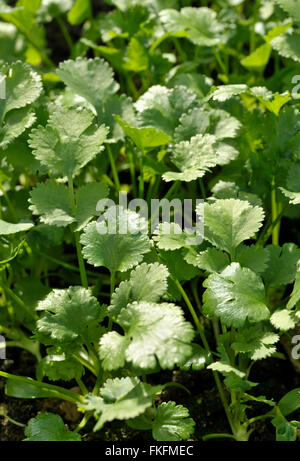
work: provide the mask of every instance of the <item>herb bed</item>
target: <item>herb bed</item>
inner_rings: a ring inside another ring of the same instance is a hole
[[[191,440],[196,441],[297,441],[300,426],[299,341],[300,274],[299,224],[300,216],[300,119],[298,90],[300,78],[300,17],[296,0],[222,0],[193,2],[188,0],[108,0],[104,2],[85,0],[7,2],[0,0],[0,37],[3,47],[0,66],[0,440],[61,441]]]

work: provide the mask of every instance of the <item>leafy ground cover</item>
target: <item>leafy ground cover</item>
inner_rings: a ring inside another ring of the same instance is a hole
[[[0,65],[0,340],[0,440],[60,441],[119,440],[195,441],[218,440],[262,440],[295,441],[300,427],[299,336],[300,302],[300,255],[298,226],[300,218],[300,135],[299,88],[300,76],[300,14],[297,0],[258,1],[228,0],[194,2],[187,0],[109,0],[103,2],[84,0],[20,0],[16,3],[0,1],[1,60]],[[193,201],[192,225],[204,218],[204,241],[198,241],[189,229],[179,233],[176,215],[154,227],[155,215],[147,216],[121,205],[102,208],[105,199],[117,204],[121,192],[141,206],[159,201]]]

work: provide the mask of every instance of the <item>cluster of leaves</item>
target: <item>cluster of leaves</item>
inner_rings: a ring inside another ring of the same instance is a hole
[[[119,420],[131,431],[148,431],[149,437],[160,441],[211,438],[214,434],[199,434],[187,408],[176,401],[164,401],[166,388],[173,385],[190,392],[174,379],[173,371],[195,373],[205,367],[212,371],[231,433],[223,436],[248,441],[256,420],[270,417],[278,440],[296,440],[299,421],[291,420],[300,407],[300,389],[292,389],[277,402],[273,395],[260,396],[259,383],[250,380],[253,363],[272,357],[283,359],[281,344],[295,333],[300,319],[300,253],[297,223],[300,218],[300,116],[297,87],[300,70],[300,16],[297,0],[248,1],[244,0],[204,1],[197,8],[188,0],[109,0],[106,11],[97,11],[90,0],[18,0],[14,7],[0,0],[0,38],[4,45],[0,70],[0,333],[6,336],[9,346],[23,348],[37,359],[35,380],[0,371],[0,376],[6,379],[6,395],[22,399],[54,397],[72,402],[84,416],[75,431],[67,430],[60,416],[43,412],[28,422],[25,440],[81,440],[87,424],[104,437],[102,428]],[[193,221],[204,216],[204,238],[195,244],[190,231],[181,232],[177,222],[159,224],[154,231],[141,211],[111,205],[123,191],[144,203],[156,199],[203,199],[206,203],[195,206]],[[269,410],[250,419],[248,412],[254,402]],[[46,41],[50,30],[66,43],[62,47]],[[66,381],[65,387],[48,382]],[[69,390],[75,382],[80,392]],[[161,382],[168,373],[172,382]]]

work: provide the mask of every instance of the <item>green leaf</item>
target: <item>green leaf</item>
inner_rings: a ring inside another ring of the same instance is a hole
[[[120,313],[121,309],[126,307],[129,304],[135,301],[146,301],[155,303],[166,293],[168,285],[167,280],[169,273],[167,269],[164,265],[157,263],[149,264],[143,263],[133,270],[131,272],[129,280],[121,282],[119,286],[113,294],[109,311],[110,315],[116,316]]]
[[[247,267],[257,274],[262,274],[266,270],[269,259],[269,254],[266,248],[257,247],[256,245],[246,246],[242,244],[237,248],[236,255],[236,261],[243,267]]]
[[[191,138],[190,141],[183,141],[178,144],[176,144],[172,150],[171,157],[172,163],[178,168],[179,172],[174,172],[170,171],[163,174],[163,178],[166,182],[179,180],[188,182],[204,176],[207,171],[218,164],[218,156],[216,150],[216,138],[213,136],[208,134],[202,135],[200,134]]]
[[[26,231],[30,229],[34,226],[33,224],[28,222],[26,223],[20,223],[16,224],[7,222],[0,219],[0,235],[10,235]]]
[[[64,184],[56,182],[53,180],[49,180],[43,183],[38,183],[34,189],[30,193],[29,203],[32,203],[29,207],[33,214],[41,216],[39,217],[42,223],[63,227],[67,226],[75,221],[75,217],[72,216],[72,212],[68,190]]]
[[[279,36],[275,38],[270,42],[273,48],[282,56],[286,58],[290,58],[297,62],[300,62],[300,53],[299,49],[300,45],[300,34],[294,32],[290,34],[284,34]]]
[[[271,45],[269,43],[265,43],[259,47],[253,52],[248,56],[241,61],[241,64],[245,67],[250,70],[262,70],[267,65],[271,55],[272,49]]]
[[[96,298],[92,296],[88,290],[81,287],[76,287],[72,286],[67,289],[55,289],[43,300],[38,303],[37,310],[41,312],[41,317],[37,322],[36,334],[40,341],[47,345],[64,345],[69,346],[80,345],[86,342],[89,336],[89,330],[93,329],[105,316],[105,311],[101,309]]]
[[[276,4],[277,3],[288,13],[291,18],[297,22],[300,22],[300,17],[299,4],[297,0],[276,0]]]
[[[136,377],[132,378],[127,377],[123,378],[108,379],[100,390],[101,397],[90,395],[85,396],[85,404],[80,404],[80,408],[82,408],[86,411],[94,411],[95,416],[98,420],[94,428],[94,431],[101,429],[105,423],[116,419],[120,420],[124,420],[137,417],[139,415],[144,413],[152,404],[156,394],[162,391],[162,386],[152,386],[148,384],[142,383]]]
[[[242,353],[247,353],[252,360],[259,360],[271,356],[276,352],[276,347],[273,345],[279,341],[279,335],[278,335],[271,331],[269,331],[265,328],[257,326],[253,326],[240,330],[236,335],[232,347],[236,351]]]
[[[64,14],[69,10],[70,10],[72,6],[73,0],[43,0],[39,1],[37,2],[41,4],[41,5],[38,11],[38,16],[40,21],[43,22],[49,22],[55,18],[56,18]]]
[[[225,250],[229,253],[233,251],[240,243],[252,237],[261,227],[264,216],[263,209],[257,206],[252,206],[246,201],[235,199],[221,199],[211,204],[205,202],[204,209],[205,223],[204,238],[221,250]]]
[[[197,344],[192,344],[192,353],[190,357],[188,359],[183,361],[180,365],[180,369],[185,371],[194,370],[199,370],[203,369],[209,358],[207,353],[202,347]]]
[[[35,116],[29,105],[33,103],[40,95],[42,91],[41,77],[26,64],[18,61],[9,66],[5,65],[0,66],[0,77],[4,78],[5,86],[5,98],[0,100],[0,118],[2,122],[0,129],[0,147],[5,148],[11,141],[19,136],[35,122]]]
[[[50,413],[40,413],[37,417],[30,419],[25,429],[25,433],[26,437],[25,441],[35,442],[36,441],[45,441],[49,442],[64,441],[70,442],[71,441],[81,441],[81,437],[80,434],[73,432],[67,430],[61,417],[58,415]]]
[[[4,124],[0,130],[0,148],[6,149],[10,143],[21,135],[24,131],[32,126],[36,119],[35,115],[32,111],[30,107],[27,107],[16,110],[11,111],[6,115]]]
[[[297,266],[297,270],[294,287],[289,301],[287,305],[287,309],[291,309],[292,308],[297,304],[300,299],[300,265],[299,262]]]
[[[211,273],[216,272],[221,272],[226,266],[230,264],[230,262],[227,254],[214,248],[209,248],[204,251],[199,253],[196,258],[196,263],[199,268],[203,270],[207,271]]]
[[[299,427],[299,423],[296,423],[296,425],[294,425],[283,418],[281,417],[277,417],[279,418],[274,418],[271,422],[276,428],[276,441],[282,442],[286,441],[290,442],[292,441],[296,441],[297,437],[297,427]]]
[[[62,380],[69,381],[75,378],[80,378],[84,373],[84,369],[82,365],[76,360],[61,353],[46,355],[37,365],[37,376],[42,380],[43,376],[47,376],[49,380],[54,381]]]
[[[111,272],[120,271],[126,271],[141,262],[144,254],[150,251],[149,244],[149,239],[146,234],[148,227],[147,221],[136,213],[130,210],[126,210],[121,207],[110,207],[101,217],[101,222],[91,222],[85,229],[80,240],[83,246],[83,255],[87,259],[88,263],[97,267],[102,266],[107,267]]]
[[[116,321],[123,329],[125,334],[123,342],[117,335],[123,337],[115,332],[109,333],[103,336],[100,343],[100,356],[102,359],[109,360],[109,347],[111,342],[113,343],[112,350],[117,351],[115,346],[119,340],[121,347],[119,353],[123,357],[134,366],[144,370],[156,369],[157,361],[163,369],[171,369],[174,365],[182,362],[191,356],[192,351],[190,343],[194,336],[192,325],[184,320],[183,313],[181,309],[173,304],[164,303],[160,304],[156,304],[147,302],[135,302],[122,309]],[[115,366],[111,358],[110,369],[117,369],[118,365]]]
[[[95,108],[98,115],[100,117],[103,111],[103,103],[111,95],[117,92],[119,88],[118,83],[114,81],[113,75],[113,71],[106,61],[100,58],[88,59],[79,57],[75,60],[70,60],[60,63],[57,74],[61,80],[77,94],[85,99]]]
[[[265,284],[271,287],[279,287],[291,283],[295,280],[297,269],[297,264],[300,257],[300,250],[295,244],[291,243],[285,243],[282,247],[273,245],[268,245],[266,248],[269,253],[269,261],[267,269],[263,274]]]
[[[167,222],[159,223],[159,224],[155,230],[154,229],[153,241],[157,243],[157,247],[162,250],[169,250],[173,251],[184,247],[190,245],[190,240],[188,240],[193,238],[193,236],[182,230],[179,224],[173,222],[169,223]]]
[[[280,189],[285,196],[289,199],[289,203],[295,205],[299,205],[300,203],[300,192],[293,192],[288,190],[281,187],[280,188]]]
[[[176,405],[176,402],[169,401],[168,403],[164,402],[158,406],[156,415],[153,424],[152,433],[154,440],[161,441],[179,441],[188,439],[193,434],[195,423],[192,418],[189,417],[189,411],[181,405]]]
[[[244,84],[234,84],[230,85],[224,85],[216,87],[214,91],[211,94],[212,99],[215,101],[222,102],[226,101],[234,96],[240,95],[241,94],[247,92],[248,88],[248,86]]]
[[[141,96],[135,104],[135,107],[138,112],[138,120],[141,127],[152,127],[159,131],[162,131],[172,137],[182,115],[197,104],[197,96],[195,93],[183,86],[175,86],[175,88],[171,89],[158,85],[153,86]]]
[[[29,43],[35,48],[38,53],[42,53],[45,48],[45,31],[43,27],[38,23],[36,18],[37,12],[40,6],[40,1],[26,0],[18,0],[16,6],[18,8],[11,9],[7,9],[7,7],[0,13],[3,19],[17,27],[17,28],[26,38]]]
[[[125,133],[134,143],[138,147],[141,152],[149,151],[155,148],[166,144],[170,142],[171,140],[170,136],[162,131],[159,131],[154,128],[141,128],[135,127],[118,116],[115,116],[116,120],[122,128]]]
[[[282,331],[286,331],[294,328],[296,323],[292,312],[286,309],[282,309],[284,310],[279,310],[274,312],[271,317],[270,321],[275,327],[276,328]]]
[[[203,296],[204,303],[203,308],[204,312],[210,316],[218,316],[226,325],[230,326],[239,327],[243,326],[247,319],[250,322],[257,322],[268,319],[270,315],[268,307],[266,306],[264,286],[260,277],[247,268],[243,268],[237,263],[233,263],[220,274],[213,273],[207,278],[203,284],[206,290]]]
[[[130,40],[127,51],[127,57],[125,58],[124,69],[128,71],[132,71],[137,73],[142,72],[147,70],[149,66],[149,58],[146,50],[142,43],[136,37],[132,37]]]
[[[103,144],[107,135],[107,129],[102,125],[98,127],[92,124],[93,120],[93,114],[85,109],[66,108],[58,106],[52,106],[52,110],[46,127],[39,126],[31,131],[29,141],[29,145],[33,150],[33,154],[50,172],[53,175],[72,177],[78,174],[82,168],[103,150]]]
[[[241,371],[227,363],[224,363],[220,361],[218,361],[208,365],[207,369],[213,369],[211,370],[217,371],[226,376],[233,373],[234,374],[240,378],[241,378],[245,377],[245,373]]]
[[[286,416],[292,413],[300,408],[300,388],[296,388],[284,395],[284,397],[279,401],[278,405],[281,412],[284,416]]]
[[[92,183],[88,183],[76,190],[75,194],[76,208],[76,215],[75,217],[77,222],[75,230],[78,231],[82,230],[88,223],[91,219],[93,217],[99,214],[97,211],[97,204],[99,200],[102,200],[108,196],[109,191],[108,186],[104,183],[90,182]]]
[[[200,8],[186,7],[180,10],[180,13],[174,9],[166,9],[161,11],[160,18],[168,31],[177,32],[181,30],[188,32],[188,37],[192,43],[199,46],[210,47],[216,46],[224,40],[222,36],[225,27],[217,21],[215,11],[209,8],[204,7]]]
[[[74,26],[74,25],[78,25],[80,24],[92,16],[92,11],[91,4],[90,0],[76,0],[74,4],[68,14],[67,18],[69,23]]]

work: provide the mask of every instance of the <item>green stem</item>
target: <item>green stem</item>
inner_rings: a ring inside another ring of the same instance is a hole
[[[60,16],[57,16],[56,19],[59,26],[66,42],[71,52],[72,52],[73,46],[73,42],[68,30],[63,20]]]
[[[26,425],[22,423],[18,422],[7,415],[6,413],[2,414],[1,413],[0,411],[0,417],[3,416],[3,418],[7,420],[13,424],[19,427],[24,428],[26,427]]]
[[[92,414],[93,413],[90,412],[86,413],[74,431],[76,433],[81,431],[86,425],[90,418],[91,418]]]
[[[88,288],[88,283],[85,266],[82,254],[79,233],[75,231],[74,234],[75,243],[76,249],[79,268],[81,280],[81,283],[84,288]],[[68,181],[68,185],[70,202],[73,216],[77,215],[76,214],[76,207],[75,196],[74,191],[73,180],[72,176],[69,176]],[[72,225],[71,228],[72,230]]]
[[[210,439],[219,438],[230,438],[235,440],[235,436],[231,434],[223,433],[211,433],[213,434],[209,434],[202,437],[202,440],[205,441]]]
[[[133,159],[133,155],[131,151],[127,147],[127,156],[128,154],[130,172],[132,189],[133,195],[136,199],[137,196],[137,192],[136,179],[135,168],[135,164]]]
[[[18,222],[18,219],[15,212],[12,204],[6,192],[1,183],[0,184],[0,190],[2,193],[6,201],[7,205],[12,217],[15,222]]]
[[[180,41],[176,38],[174,36],[173,41],[174,45],[179,56],[181,61],[184,62],[188,61],[188,59],[187,55],[181,46]]]
[[[275,180],[274,177],[272,181],[271,196],[271,207],[272,219],[272,223],[276,222],[279,215],[280,215],[281,209],[281,204],[277,203],[276,194],[276,189]],[[272,244],[275,245],[279,245],[280,222],[280,221],[281,220],[279,220],[272,230]]]
[[[140,168],[139,185],[139,198],[143,198],[144,196],[144,179],[143,164],[143,160],[144,154],[142,151],[140,159]]]
[[[194,308],[189,299],[185,291],[180,283],[175,277],[171,276],[182,296],[191,314],[199,334],[205,348],[210,355],[210,348],[205,336],[204,329],[199,320]]]
[[[0,372],[1,377],[25,384],[36,387],[49,394],[49,396],[59,398],[63,400],[69,401],[73,403],[83,402],[84,400],[83,396],[58,386],[37,381],[33,379],[21,376],[14,375],[1,371]]]
[[[178,289],[182,295],[190,312],[192,316],[205,349],[210,358],[211,355],[211,351],[205,335],[204,329],[200,322],[196,313],[185,291],[178,280],[171,275],[171,277],[174,281]],[[220,379],[217,372],[213,370],[213,374],[222,403],[231,429],[234,434],[234,425],[232,419],[231,414],[226,398]]]
[[[168,199],[172,199],[171,198],[178,188],[180,184],[180,181],[175,181],[169,189],[167,193],[164,198],[170,200]]]
[[[109,143],[106,144],[106,145],[109,158],[111,167],[112,174],[114,181],[115,187],[117,191],[117,193],[120,189],[120,183],[118,174],[116,166],[114,157]]]
[[[77,377],[79,378],[76,378],[76,381],[83,395],[87,395],[89,393],[88,390],[85,385],[81,378]]]
[[[100,373],[98,373],[98,374],[95,385],[93,390],[93,394],[97,396],[99,393],[100,388],[102,380],[102,377]]]
[[[78,261],[80,274],[82,286],[87,289],[88,287],[88,281],[85,266],[82,254],[81,246],[80,241],[80,237],[78,232],[74,232],[75,241],[77,254]]]
[[[216,48],[214,51],[214,55],[222,71],[227,78],[228,78],[228,73],[225,65],[222,60],[218,50]]]
[[[47,253],[39,252],[37,254],[60,266],[66,269],[71,271],[80,272],[78,267],[75,266],[65,262],[46,254]],[[95,278],[98,277],[99,274],[95,273],[91,271],[86,271],[87,275],[88,275]]]
[[[30,309],[22,300],[22,299],[17,296],[9,287],[0,282],[0,285],[3,291],[25,311],[27,315],[29,315],[35,322],[38,318],[37,314]]]

